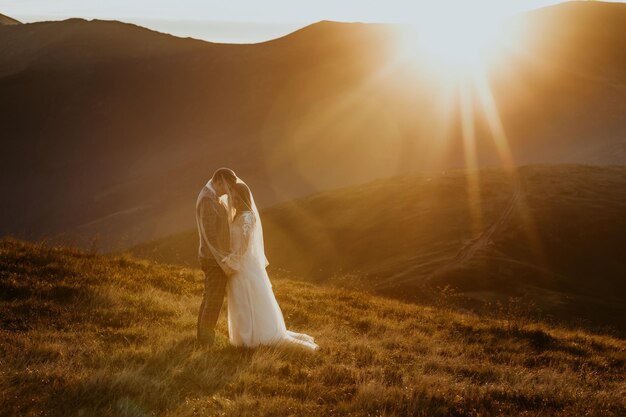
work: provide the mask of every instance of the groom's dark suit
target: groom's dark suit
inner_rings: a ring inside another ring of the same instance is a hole
[[[214,330],[224,299],[227,280],[227,276],[218,263],[222,257],[229,253],[230,247],[229,227],[226,210],[218,201],[215,191],[209,186],[205,186],[201,191],[198,197],[196,207],[196,217],[199,235],[199,261],[205,276],[203,297],[198,317],[197,338],[202,343],[212,343],[214,336]]]

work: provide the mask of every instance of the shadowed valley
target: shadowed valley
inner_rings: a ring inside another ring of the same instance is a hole
[[[534,164],[510,173],[502,170],[452,171],[393,178],[323,193],[273,206],[262,213],[268,257],[272,268],[288,270],[313,282],[354,286],[381,294],[416,301],[426,298],[429,288],[451,286],[470,299],[483,304],[512,296],[533,300],[540,310],[576,321],[584,319],[598,324],[609,323],[623,329],[626,306],[626,264],[622,255],[626,242],[623,232],[626,228],[626,169],[620,166],[606,167],[575,165],[546,166]],[[133,248],[138,256],[196,267],[198,240],[194,230]],[[478,195],[472,197],[471,186],[475,178]]]

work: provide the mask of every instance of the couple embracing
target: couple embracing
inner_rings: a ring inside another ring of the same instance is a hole
[[[214,342],[216,325],[225,295],[227,296],[229,341],[232,345],[252,347],[282,343],[293,343],[315,351],[318,347],[311,336],[287,330],[281,310],[274,295],[266,269],[268,262],[265,256],[261,219],[249,187],[229,168],[219,168],[199,194],[196,206],[196,217],[199,234],[199,258],[201,267],[205,275],[203,297],[198,318],[197,337],[201,344],[210,345]]]

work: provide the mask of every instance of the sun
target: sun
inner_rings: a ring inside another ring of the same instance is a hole
[[[401,59],[414,61],[421,68],[432,68],[438,75],[460,77],[469,75],[502,53],[502,46],[506,40],[507,45],[519,42],[512,38],[513,32],[506,29],[502,17],[478,13],[446,13],[426,14],[412,24],[404,26],[400,32],[398,45],[400,49]]]
[[[497,30],[496,24],[490,21],[454,20],[447,19],[446,21],[426,21],[416,27],[416,48],[441,65],[446,65],[460,69],[459,67],[472,67],[481,59],[481,55],[485,53]]]

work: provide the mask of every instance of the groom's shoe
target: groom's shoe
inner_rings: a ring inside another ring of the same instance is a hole
[[[215,332],[212,330],[200,330],[199,328],[197,336],[197,340],[200,346],[207,347],[209,347],[213,345],[215,341]]]

